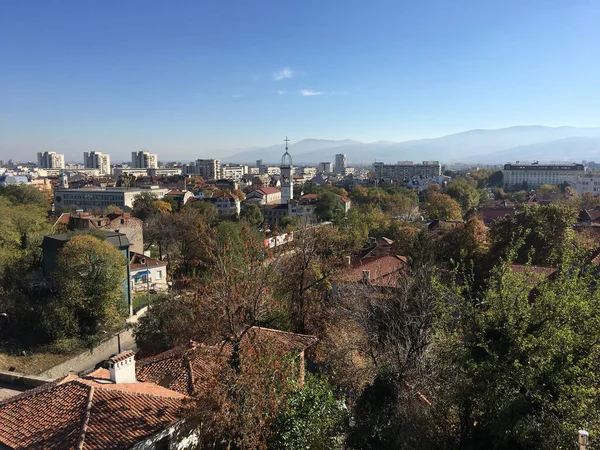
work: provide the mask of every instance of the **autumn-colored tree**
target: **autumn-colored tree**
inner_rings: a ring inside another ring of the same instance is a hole
[[[152,206],[156,214],[157,213],[169,213],[173,211],[173,207],[172,207],[171,203],[168,202],[163,200],[156,200],[152,202]]]
[[[342,265],[348,252],[347,242],[335,227],[316,227],[308,222],[303,222],[295,233],[292,250],[289,254],[281,256],[282,272],[285,276],[281,277],[282,291],[289,295],[293,331],[301,333],[316,332],[321,326],[319,316],[322,312],[322,302],[328,290],[331,278]]]
[[[450,220],[462,220],[462,213],[460,204],[447,195],[435,192],[427,195],[425,202],[421,207],[424,216],[431,219]]]

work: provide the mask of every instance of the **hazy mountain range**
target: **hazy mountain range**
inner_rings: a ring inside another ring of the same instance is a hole
[[[336,153],[346,153],[349,164],[370,164],[377,160],[382,162],[438,160],[444,163],[458,162],[479,163],[504,163],[518,160],[525,161],[574,161],[589,160],[600,161],[600,127],[594,128],[530,126],[518,126],[493,130],[473,130],[436,138],[407,141],[397,143],[385,141],[365,143],[348,139],[336,140],[306,139],[289,145],[289,150],[295,164],[317,163],[323,161],[333,161]],[[223,158],[223,162],[255,163],[257,159],[261,159],[266,163],[279,163],[284,150],[283,145],[274,145],[269,147],[244,149],[228,157]]]

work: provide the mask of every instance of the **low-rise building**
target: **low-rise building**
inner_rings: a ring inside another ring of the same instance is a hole
[[[246,201],[262,205],[266,205],[277,204],[281,203],[281,191],[274,187],[270,187],[268,186],[252,191],[246,195]]]
[[[596,195],[600,195],[600,175],[588,174],[590,175],[579,176],[575,177],[569,184],[575,190],[580,197],[587,192]]]
[[[108,368],[99,368],[86,375],[70,375],[15,396],[0,403],[0,448],[20,450],[31,449],[82,449],[91,450],[116,449],[145,450],[186,450],[199,447],[199,429],[197,424],[185,420],[184,401],[205,389],[231,357],[232,347],[223,342],[215,345],[204,345],[191,341],[186,344],[157,355],[136,361],[134,351],[127,350],[108,359]],[[252,326],[244,335],[238,347],[243,360],[257,348],[261,348],[277,357],[290,357],[296,362],[294,371],[290,374],[300,386],[305,382],[305,351],[317,342],[317,337]]]
[[[103,215],[95,215],[83,212],[84,213],[69,213],[63,214],[59,217],[59,221],[67,226],[68,230],[89,230],[94,229],[112,231],[125,234],[130,244],[130,252],[143,253],[144,249],[143,244],[143,233],[144,225],[143,221],[135,217],[132,217],[130,213],[118,213]]]
[[[111,205],[119,206],[122,209],[126,208],[131,209],[136,196],[144,192],[151,192],[158,198],[162,198],[170,190],[156,186],[152,186],[148,189],[132,188],[91,188],[69,189],[56,189],[54,192],[54,201],[55,209],[60,212],[65,207],[82,209],[85,211],[96,209],[102,210]]]
[[[168,290],[167,275],[167,262],[158,259],[149,257],[139,253],[131,253],[130,266],[130,279],[131,291],[134,293],[148,291],[155,291],[159,292]]]
[[[216,206],[220,216],[222,215],[226,216],[231,215],[239,216],[241,209],[241,204],[239,198],[235,195],[231,193],[225,192],[220,192],[222,193],[217,193],[207,200]]]
[[[171,190],[166,193],[164,197],[167,199],[171,199],[177,202],[180,208],[184,206],[190,199],[194,197],[193,193],[189,191],[175,190]]]

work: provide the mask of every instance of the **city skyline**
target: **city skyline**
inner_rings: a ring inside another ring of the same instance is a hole
[[[600,34],[595,22],[600,6],[591,2],[560,0],[544,5],[513,0],[499,4],[466,0],[452,3],[438,1],[404,4],[394,1],[329,3],[310,1],[294,5],[263,1],[250,4],[179,2],[134,2],[113,7],[69,1],[53,4],[38,1],[35,8],[15,2],[5,4],[0,22],[3,69],[0,75],[0,158],[7,159],[14,153],[58,151],[71,160],[84,151],[100,151],[124,160],[131,151],[146,150],[176,159],[194,159],[253,146],[272,145],[292,129],[296,139],[313,138],[399,141],[440,136],[472,129],[493,129],[516,125],[593,126],[600,123],[600,93],[595,87],[600,65],[594,56]]]

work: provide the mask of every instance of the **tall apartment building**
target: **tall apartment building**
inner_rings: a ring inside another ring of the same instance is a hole
[[[38,152],[37,156],[38,160],[38,167],[46,169],[65,169],[64,155],[53,152]]]
[[[503,183],[508,188],[513,188],[536,189],[545,184],[556,185],[574,182],[576,178],[580,177],[585,174],[585,167],[581,164],[563,163],[565,164],[540,164],[536,162],[532,164],[524,164],[518,162],[514,164],[505,164],[503,171]]]
[[[220,160],[216,159],[198,159],[195,163],[195,174],[200,176],[205,179],[218,179],[222,177],[222,174]]]
[[[331,162],[320,162],[318,166],[318,169],[319,173],[324,174],[331,174],[333,171],[333,166]]]
[[[437,177],[441,175],[441,166],[439,161],[425,161],[421,164],[415,164],[411,161],[404,161],[396,164],[385,164],[381,162],[377,162],[373,164],[373,175],[375,179],[394,180],[409,180],[416,177],[426,178]]]
[[[248,171],[248,167],[245,165],[235,165],[229,164],[221,167],[221,172],[222,178],[234,180],[235,181],[239,181]]]
[[[132,168],[139,168],[154,169],[158,168],[158,158],[157,154],[152,154],[148,152],[144,151],[138,151],[136,152],[132,152]]]
[[[343,175],[345,174],[345,170],[347,167],[347,155],[345,154],[336,154],[335,157],[335,161],[334,168],[335,174],[339,174]]]
[[[98,169],[101,176],[102,175],[111,175],[110,156],[111,155],[100,152],[91,151],[93,152],[84,152],[83,154],[84,164],[85,168],[92,169]]]

